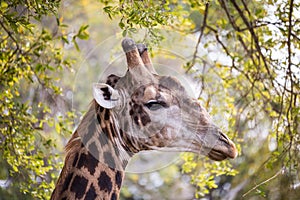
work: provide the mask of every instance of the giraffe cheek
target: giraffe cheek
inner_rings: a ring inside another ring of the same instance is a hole
[[[145,126],[151,122],[151,120],[149,116],[146,112],[142,112],[144,113],[141,113],[141,117],[139,118],[141,118],[141,122],[143,126]]]

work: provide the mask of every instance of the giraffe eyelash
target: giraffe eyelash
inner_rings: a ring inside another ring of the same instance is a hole
[[[166,103],[162,101],[151,100],[149,101],[145,104],[144,104],[148,109],[153,111],[158,110],[162,108],[166,108],[167,106],[167,104]]]

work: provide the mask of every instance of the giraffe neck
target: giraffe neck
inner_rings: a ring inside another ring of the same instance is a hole
[[[67,153],[65,163],[51,198],[51,200],[66,199],[118,199],[121,186],[124,175],[124,170],[129,160],[133,153],[129,153],[132,149],[123,145],[118,139],[117,134],[122,134],[122,131],[117,130],[111,120],[110,110],[105,109],[101,107],[93,101],[88,112],[86,113],[77,129],[72,136],[66,147]]]

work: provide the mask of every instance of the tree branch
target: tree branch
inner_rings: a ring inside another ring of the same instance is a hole
[[[290,79],[291,89],[291,94],[287,111],[286,115],[288,122],[288,131],[290,138],[290,147],[292,146],[293,138],[291,127],[292,119],[290,122],[289,118],[293,116],[292,109],[291,110],[293,103],[293,90],[294,86],[293,85],[294,81],[293,80],[291,66],[292,68],[292,55],[291,42],[292,24],[292,20],[293,6],[294,0],[291,0],[290,3],[289,17],[288,34],[287,38],[288,54],[288,66],[286,74],[287,75],[286,79]]]
[[[281,174],[285,173],[284,172],[284,167],[282,168],[274,175],[268,179],[262,182],[251,189],[247,192],[242,195],[242,197],[244,197],[248,195],[248,194],[262,185],[267,183],[268,182],[272,180]]]
[[[270,70],[269,70],[267,62],[261,50],[261,47],[260,47],[258,38],[256,34],[255,33],[254,28],[253,30],[252,26],[246,17],[243,12],[237,4],[235,0],[230,0],[235,8],[238,12],[243,21],[247,27],[255,43],[256,50],[257,50],[259,54],[263,61],[265,67],[269,76],[270,76],[271,80],[273,80]]]
[[[204,29],[206,28],[207,24],[207,20],[208,12],[209,4],[208,2],[205,6],[204,18],[203,21],[202,26],[200,30],[200,34],[198,38],[197,45],[196,43],[195,50],[193,56],[192,61],[190,65],[186,71],[187,74],[189,71],[195,64],[198,51],[198,48],[204,33]]]
[[[238,32],[242,32],[242,29],[236,25],[235,21],[230,13],[228,8],[226,4],[227,2],[223,0],[219,0],[219,2],[223,8],[231,25],[234,29],[234,30]],[[255,62],[255,58],[254,60],[253,54],[247,47],[247,46],[244,41],[240,35],[237,35],[237,38],[239,42],[240,42],[244,49],[247,53],[247,54],[251,59],[254,64]]]

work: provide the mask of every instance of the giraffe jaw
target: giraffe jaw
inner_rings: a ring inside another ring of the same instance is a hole
[[[217,149],[213,148],[214,149],[209,148],[201,147],[199,151],[199,147],[196,147],[194,148],[190,146],[189,147],[175,148],[175,149],[171,147],[165,147],[161,148],[157,147],[151,147],[152,150],[155,150],[169,152],[189,152],[193,153],[207,156],[210,159],[216,161],[221,161],[229,158],[230,159],[234,159],[237,155],[237,151],[236,149],[229,151],[221,151]]]
[[[221,130],[217,128],[212,131],[207,131],[206,134],[201,135],[200,133],[196,134],[192,142],[190,143],[190,141],[186,141],[187,145],[188,143],[192,144],[190,146],[190,151],[194,153],[204,155],[211,159],[212,160],[217,161],[221,161],[228,158],[233,159],[237,157],[238,153],[237,149],[235,145],[232,140],[229,139],[225,134],[220,131]]]
[[[230,159],[234,159],[238,154],[235,144],[229,139],[227,137],[226,135],[222,134],[223,135],[228,139],[226,140],[225,141],[223,136],[221,136],[219,140],[214,144],[212,146],[207,144],[203,144],[203,142],[200,142],[194,139],[195,140],[188,140],[177,143],[176,142],[163,147],[160,147],[152,146],[148,148],[150,149],[162,151],[169,152],[191,152],[197,154],[204,155],[211,159],[212,160],[217,161],[221,161],[229,158]]]
[[[198,154],[204,155],[211,159],[212,160],[217,161],[221,161],[228,158],[233,160],[239,154],[235,145],[225,134],[220,131],[215,131],[212,135],[202,138],[198,136],[196,138],[192,139],[193,138],[188,139],[180,145],[182,147],[177,149],[179,151],[184,152],[184,151],[188,152],[192,152]]]
[[[157,143],[157,139],[156,134],[147,142],[149,149],[164,151],[188,152],[192,152],[196,154],[204,155],[208,157],[212,160],[221,161],[228,158],[233,159],[237,156],[238,152],[235,145],[225,134],[221,132],[219,128],[215,127],[204,131],[203,129],[199,131],[184,129],[180,124],[176,132],[173,128],[169,129],[165,128],[163,132],[159,133],[165,137],[161,138],[164,142],[159,146],[151,145]]]

